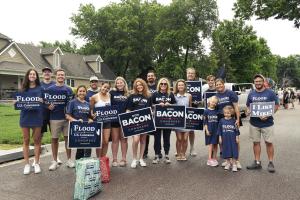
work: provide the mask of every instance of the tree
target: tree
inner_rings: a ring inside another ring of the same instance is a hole
[[[72,43],[68,40],[67,40],[64,42],[55,41],[54,43],[44,42],[46,41],[40,41],[40,46],[44,48],[56,47],[60,47],[60,49],[64,52],[74,53],[78,53],[79,50],[78,50],[76,45],[73,41]]]
[[[225,66],[226,73],[227,77],[226,76],[227,81],[234,82],[251,82],[252,78],[255,73],[260,73],[269,72],[272,77],[276,76],[275,62],[271,61],[272,55],[268,46],[265,40],[256,36],[256,32],[253,30],[252,26],[245,25],[244,21],[235,19],[232,21],[228,21],[226,20],[220,23],[219,27],[215,30],[212,37],[213,43],[211,48],[212,52],[216,57],[218,61],[218,66]]]
[[[263,19],[267,20],[269,18],[273,17],[276,19],[286,19],[294,22],[295,27],[299,28],[300,24],[300,1],[298,0],[236,0],[238,1],[234,4],[234,8],[236,17],[240,17],[243,19],[250,19],[250,17],[255,15],[259,18],[257,19]]]
[[[289,56],[286,58],[284,58],[277,56],[277,74],[280,86],[283,87],[288,85],[289,86],[293,86],[300,87],[300,55],[295,55],[293,56]]]

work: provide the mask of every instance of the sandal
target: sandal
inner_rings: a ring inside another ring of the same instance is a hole
[[[121,160],[119,164],[120,167],[125,167],[127,163],[126,164],[126,160]]]

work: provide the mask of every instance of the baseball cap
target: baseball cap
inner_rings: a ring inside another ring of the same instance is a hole
[[[48,67],[46,67],[42,69],[42,73],[43,72],[47,70],[50,70],[48,71],[52,72],[52,69]]]
[[[90,82],[93,81],[99,81],[98,77],[94,76],[93,76],[91,77],[90,78]]]
[[[258,77],[263,78],[261,79],[265,80],[265,77],[264,76],[260,74],[256,74],[253,79],[256,79]]]

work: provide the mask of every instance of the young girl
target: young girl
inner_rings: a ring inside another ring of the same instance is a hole
[[[238,158],[238,151],[239,135],[239,131],[236,124],[236,120],[231,116],[235,114],[234,113],[232,106],[225,106],[223,109],[224,116],[225,117],[220,120],[218,128],[219,141],[222,146],[223,151],[222,154],[223,158],[226,159],[226,164],[224,168],[225,170],[229,170],[232,164],[232,170],[233,172],[237,172],[237,164],[236,162]]]
[[[132,111],[140,109],[149,107],[151,106],[151,102],[150,93],[147,85],[145,81],[139,78],[138,78],[134,81],[133,88],[133,94],[132,94],[128,97],[127,104],[127,112]],[[146,140],[146,134],[139,134],[141,135],[136,135],[132,136],[133,140],[132,144],[133,158],[131,165],[131,168],[136,168],[138,163],[143,167],[145,167],[148,165],[143,161],[143,156],[145,148]],[[140,153],[138,158],[138,146],[140,142]]]
[[[110,87],[109,83],[105,82],[104,82],[101,87],[99,93],[96,94],[91,97],[90,102],[90,106],[93,114],[93,109],[97,107],[102,107],[109,106],[111,105],[111,101],[109,91]],[[96,154],[98,158],[105,156],[106,156],[108,149],[109,140],[111,128],[111,123],[108,122],[104,123],[103,124],[102,149],[96,149]]]
[[[112,124],[111,122],[112,130],[112,149],[113,159],[112,166],[115,167],[119,165],[120,167],[124,167],[126,164],[126,157],[128,146],[127,138],[123,137],[119,122],[113,122]],[[110,91],[111,99],[111,105],[114,106],[118,106],[119,112],[119,113],[123,113],[126,112],[126,106],[127,102],[128,94],[129,93],[127,84],[124,78],[122,77],[117,77],[115,80],[115,87],[114,89]],[[117,158],[118,153],[119,143],[121,143],[122,160],[121,160],[119,164]]]
[[[34,110],[22,110],[20,114],[20,126],[22,130],[23,136],[23,154],[25,162],[25,166],[24,169],[23,174],[26,175],[30,174],[29,153],[30,135],[30,129],[32,129],[32,135],[34,142],[34,152],[35,156],[34,161],[34,173],[40,173],[41,169],[39,164],[41,143],[41,128],[43,124],[43,112],[42,107]],[[30,69],[26,72],[24,80],[22,84],[21,92],[31,92],[40,97],[42,102],[42,96],[43,90],[40,84],[39,75],[35,69]]]
[[[175,130],[177,139],[176,142],[176,149],[177,151],[176,156],[176,160],[179,161],[185,161],[187,160],[186,153],[188,142],[189,130],[185,129],[177,129]],[[188,93],[186,91],[186,84],[184,80],[182,79],[178,79],[175,85],[174,92],[177,106],[178,105],[183,105],[187,107],[191,107],[192,103],[192,96]]]
[[[215,167],[218,166],[218,162],[216,158],[217,157],[218,143],[218,137],[217,133],[218,127],[218,112],[216,108],[217,102],[218,104],[218,98],[215,96],[210,97],[208,103],[208,107],[204,112],[204,122],[205,140],[205,144],[208,145],[208,158],[207,165]]]
[[[76,93],[76,98],[75,98],[68,103],[66,110],[66,119],[71,122],[74,121],[79,121],[84,122],[82,121],[87,121],[90,123],[94,121],[91,119],[91,115],[89,103],[84,99],[86,99],[87,89],[84,85],[82,85],[77,88]],[[91,149],[77,149],[76,154],[76,159],[79,159],[83,157],[90,157],[90,155]]]

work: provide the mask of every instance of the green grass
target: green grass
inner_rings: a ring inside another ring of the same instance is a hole
[[[5,105],[1,105],[0,103],[0,144],[12,144],[10,145],[19,144],[23,144],[23,138],[21,130],[19,123],[20,111],[16,110],[15,111],[13,106]],[[42,144],[46,144],[51,143],[51,137],[49,132],[45,133],[42,142]],[[31,139],[31,143],[32,145],[32,141]]]
[[[20,144],[0,144],[0,150],[8,150],[22,147],[22,145]]]

